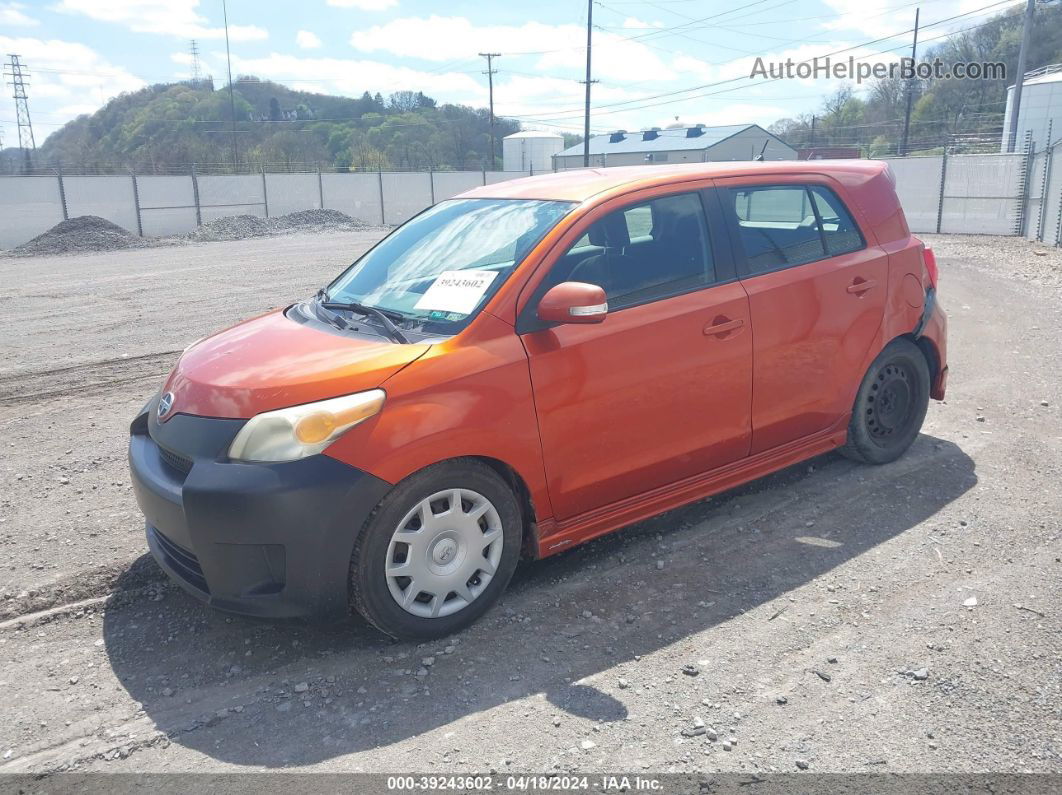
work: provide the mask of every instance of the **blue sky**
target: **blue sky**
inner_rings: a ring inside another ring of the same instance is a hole
[[[439,100],[485,106],[488,92],[481,51],[496,51],[495,112],[520,119],[528,127],[581,132],[586,6],[581,0],[494,3],[405,0],[228,0],[234,74],[250,73],[303,89],[356,96],[368,91],[421,90]],[[909,32],[871,45],[867,42],[911,29],[916,5],[920,6],[925,42],[980,23],[1011,4],[980,0],[608,0],[594,4],[594,130],[635,129],[681,121],[716,124],[763,123],[813,110],[841,84],[828,80],[759,81],[747,79],[756,55],[772,61],[801,60],[848,48],[851,55],[869,60],[894,60],[911,46]],[[190,39],[197,39],[204,72],[224,84],[225,58],[221,0],[0,0],[0,56],[18,52],[32,74],[29,95],[37,142],[78,114],[94,111],[116,93],[188,77]],[[7,86],[0,104],[0,128],[5,146],[17,144],[14,104]]]

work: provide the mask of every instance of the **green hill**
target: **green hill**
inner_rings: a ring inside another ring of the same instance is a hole
[[[236,80],[234,90],[237,156],[240,169],[297,170],[316,166],[358,169],[449,169],[490,168],[490,131],[488,111],[459,105],[441,104],[419,92],[397,92],[386,98],[366,92],[358,99],[293,90],[279,84],[244,75]],[[204,170],[230,170],[233,162],[230,100],[227,86],[216,88],[209,80],[196,83],[158,84],[114,98],[92,115],[81,116],[50,135],[34,156],[34,166],[106,172],[134,169],[141,173],[187,172],[192,162]],[[520,129],[514,121],[496,120],[498,164],[501,157],[501,138]]]

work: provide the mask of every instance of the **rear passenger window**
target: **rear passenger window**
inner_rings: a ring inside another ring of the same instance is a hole
[[[604,288],[612,310],[700,288],[714,282],[715,274],[709,246],[706,220],[700,195],[691,193],[664,197],[616,211],[594,223],[583,237],[561,259],[551,279],[555,281],[571,280],[598,284]]]
[[[863,248],[863,240],[850,215],[836,195],[823,187],[786,185],[731,189],[740,237],[749,268],[755,274],[806,263]]]

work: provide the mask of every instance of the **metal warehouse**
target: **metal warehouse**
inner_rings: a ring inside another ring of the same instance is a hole
[[[590,137],[590,165],[598,167],[636,165],[640,164],[754,160],[761,156],[766,160],[785,160],[798,158],[796,150],[758,125],[751,124],[709,127],[702,125],[630,132],[622,131]],[[554,155],[554,167],[559,169],[583,167],[583,144],[581,143]]]

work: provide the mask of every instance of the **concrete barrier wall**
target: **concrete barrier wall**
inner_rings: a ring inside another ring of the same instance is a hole
[[[273,217],[304,209],[333,208],[368,224],[399,224],[425,208],[470,189],[528,175],[528,172],[473,171],[469,172],[383,172],[170,176],[114,176],[0,176],[0,248],[12,248],[39,234],[65,218],[86,214],[100,215],[135,233],[151,236],[186,233],[215,218],[241,214]],[[1062,235],[1062,162],[1056,163],[1053,150],[1036,154],[969,155],[899,158],[887,160],[896,177],[897,190],[913,232],[1022,235],[1058,246]]]
[[[64,219],[58,181],[55,177],[32,176],[18,177],[0,176],[0,248],[12,248],[35,237]]]

